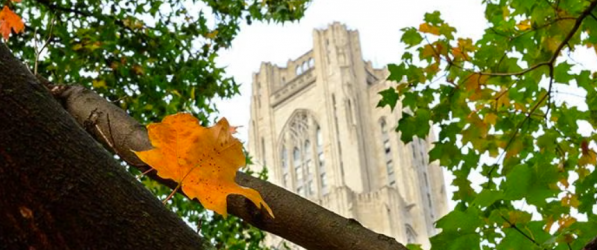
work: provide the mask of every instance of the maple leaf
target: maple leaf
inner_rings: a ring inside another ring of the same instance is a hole
[[[426,33],[434,34],[435,35],[439,35],[440,33],[440,31],[438,27],[430,25],[426,23],[421,23],[419,27],[419,31]]]
[[[232,136],[234,130],[224,117],[214,126],[207,128],[200,126],[197,119],[188,113],[179,113],[164,117],[161,123],[152,123],[147,126],[149,138],[154,148],[146,151],[135,152],[140,159],[157,171],[157,175],[163,178],[175,180],[190,199],[197,198],[205,208],[212,210],[225,217],[227,216],[227,204],[226,199],[229,194],[236,194],[243,195],[254,203],[259,208],[264,207],[273,218],[273,213],[257,191],[249,188],[242,187],[234,182],[237,170],[246,163],[245,157],[240,141]]]
[[[2,10],[1,12],[0,10],[0,32],[4,39],[8,40],[10,34],[12,29],[15,33],[19,33],[24,31],[24,24],[21,18],[6,6],[4,6]]]
[[[597,165],[597,153],[593,150],[588,148],[588,142],[584,139],[581,144],[581,156],[578,162],[579,165],[582,166],[593,165]]]
[[[522,21],[518,24],[516,26],[520,31],[524,31],[530,29],[531,27],[530,20],[527,19]]]

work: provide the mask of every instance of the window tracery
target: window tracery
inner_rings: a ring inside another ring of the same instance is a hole
[[[280,136],[281,138],[279,148],[292,148],[291,159],[289,159],[284,150],[281,151],[282,181],[288,189],[293,190],[300,195],[306,197],[311,197],[321,193],[327,193],[327,187],[323,149],[323,139],[321,133],[321,129],[312,115],[308,114],[304,109],[296,112],[290,119]],[[290,181],[285,181],[286,176],[290,177],[294,180],[290,186]],[[292,168],[287,168],[288,162],[292,162]],[[286,170],[291,169],[291,171]]]

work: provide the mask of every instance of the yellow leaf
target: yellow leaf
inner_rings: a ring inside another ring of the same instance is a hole
[[[439,72],[439,62],[438,62],[431,64],[424,69],[425,72],[428,73],[435,73]]]
[[[488,124],[494,125],[496,124],[497,116],[495,113],[487,113],[484,118],[484,122]]]
[[[93,51],[100,48],[101,46],[101,42],[97,41],[92,43],[87,44],[84,46],[85,48],[91,50],[89,51]]]
[[[144,74],[144,70],[142,66],[138,65],[134,65],[132,68],[135,74],[139,75],[143,75]]]
[[[213,30],[215,31],[210,32],[205,35],[206,38],[211,39],[213,40],[217,35],[218,34],[218,30]]]
[[[433,47],[431,46],[433,45],[426,44],[422,49],[421,54],[421,58],[426,59],[424,58],[434,57],[438,57],[438,56]]]
[[[102,88],[107,88],[106,82],[103,80],[93,80],[92,83],[93,88],[97,88],[95,89]]]
[[[510,11],[508,7],[509,6],[502,6],[502,16],[505,21],[510,14]]]
[[[508,107],[512,104],[510,104],[510,100],[508,96],[507,89],[503,88],[499,94],[497,95],[499,96],[496,100],[496,108],[507,107]]]
[[[477,48],[473,45],[472,39],[468,38],[458,38],[458,47],[462,48],[464,51],[468,51],[471,52],[476,51]]]
[[[520,31],[524,31],[530,29],[531,27],[530,22],[531,21],[527,19],[522,21],[518,24],[516,26]]]
[[[570,216],[571,215],[565,215],[559,219],[558,220],[558,224],[559,226],[558,231],[560,231],[564,229],[569,227],[576,222],[576,220],[575,218]]]
[[[74,51],[77,51],[83,48],[83,45],[80,43],[78,43],[74,45],[73,48]]]
[[[480,89],[480,86],[486,84],[487,81],[489,77],[486,75],[481,75],[477,73],[473,73],[473,74],[466,78],[465,83],[465,89],[468,90],[476,90]]]
[[[156,170],[159,177],[175,180],[190,199],[197,198],[205,208],[212,210],[225,217],[227,216],[227,203],[226,199],[229,194],[236,194],[243,195],[254,203],[259,208],[264,207],[273,218],[273,213],[256,190],[239,186],[234,180],[238,169],[245,165],[246,161],[241,142],[232,136],[234,128],[230,126],[225,118],[221,119],[216,125],[208,128],[200,126],[197,119],[188,113],[178,113],[164,118],[161,123],[153,123],[147,126],[149,138],[154,148],[146,151],[135,152],[140,159]]]
[[[422,23],[419,27],[419,31],[426,33],[434,34],[435,35],[439,35],[440,33],[439,28],[435,26],[432,26],[426,23]]]
[[[575,208],[579,208],[578,207],[580,203],[576,195],[571,195],[569,203],[569,205]]]
[[[579,158],[578,163],[580,166],[595,165],[597,164],[597,155],[595,151],[591,149],[586,152],[582,152],[580,159]]]
[[[545,45],[547,49],[551,52],[555,52],[561,43],[561,37],[559,36],[548,36],[545,40]]]
[[[564,177],[564,176],[560,178],[559,181],[565,188],[568,188],[569,187],[569,183],[567,177]]]
[[[590,174],[590,172],[586,167],[580,166],[580,167],[575,170],[575,171],[578,175],[579,176],[579,180],[582,181]]]
[[[553,217],[551,214],[547,219],[546,224],[544,230],[544,231],[549,233],[554,222]]]
[[[514,156],[518,155],[523,148],[523,145],[521,140],[517,138],[515,138],[511,143],[507,149],[506,148],[506,153],[505,158],[507,159],[513,156]]]

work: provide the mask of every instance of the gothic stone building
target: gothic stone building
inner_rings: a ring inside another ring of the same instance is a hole
[[[313,30],[313,49],[296,59],[288,61],[285,68],[263,62],[259,71],[253,75],[251,114],[249,129],[249,151],[258,167],[267,166],[271,182],[294,192],[345,217],[354,218],[367,228],[392,237],[403,243],[420,243],[428,247],[428,238],[436,233],[432,223],[447,212],[447,200],[442,172],[437,164],[428,162],[427,153],[431,146],[431,137],[426,140],[416,139],[411,143],[405,144],[399,140],[399,134],[393,131],[402,112],[401,104],[393,112],[388,108],[377,108],[380,91],[396,85],[385,80],[388,75],[387,69],[374,69],[370,62],[363,62],[358,32],[346,28],[343,24],[335,23],[324,30]],[[271,235],[267,241],[276,248],[280,243],[281,238]]]

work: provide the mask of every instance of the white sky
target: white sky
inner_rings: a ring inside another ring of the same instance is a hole
[[[364,59],[372,61],[375,67],[383,67],[389,63],[398,63],[404,50],[400,42],[401,28],[413,26],[417,27],[423,21],[424,13],[439,10],[443,19],[457,29],[457,37],[470,37],[474,40],[479,39],[487,26],[484,16],[484,8],[479,0],[422,0],[416,1],[390,0],[313,0],[301,22],[284,24],[262,23],[255,22],[252,26],[243,25],[238,36],[233,42],[230,49],[221,53],[218,64],[227,68],[227,73],[241,84],[241,95],[228,100],[220,100],[216,102],[220,111],[219,116],[227,118],[232,125],[242,126],[237,136],[245,143],[248,139],[247,130],[250,116],[251,75],[259,70],[261,62],[271,62],[283,67],[289,59],[295,59],[312,48],[312,29],[323,29],[333,22],[337,21],[359,31],[362,50]],[[597,69],[597,63],[594,50],[578,49],[572,55],[574,62],[579,63],[586,68]],[[583,99],[578,99],[578,95],[556,95],[555,101],[567,101],[574,105],[582,105]],[[556,90],[563,92],[586,94],[582,89],[566,86],[556,86]],[[586,133],[594,132],[589,124],[579,124]],[[450,199],[455,188],[447,186],[451,207],[455,204]],[[470,177],[480,183],[483,178],[479,173],[474,174]],[[447,185],[451,183],[452,176],[444,170]],[[586,110],[586,106],[580,108]]]

